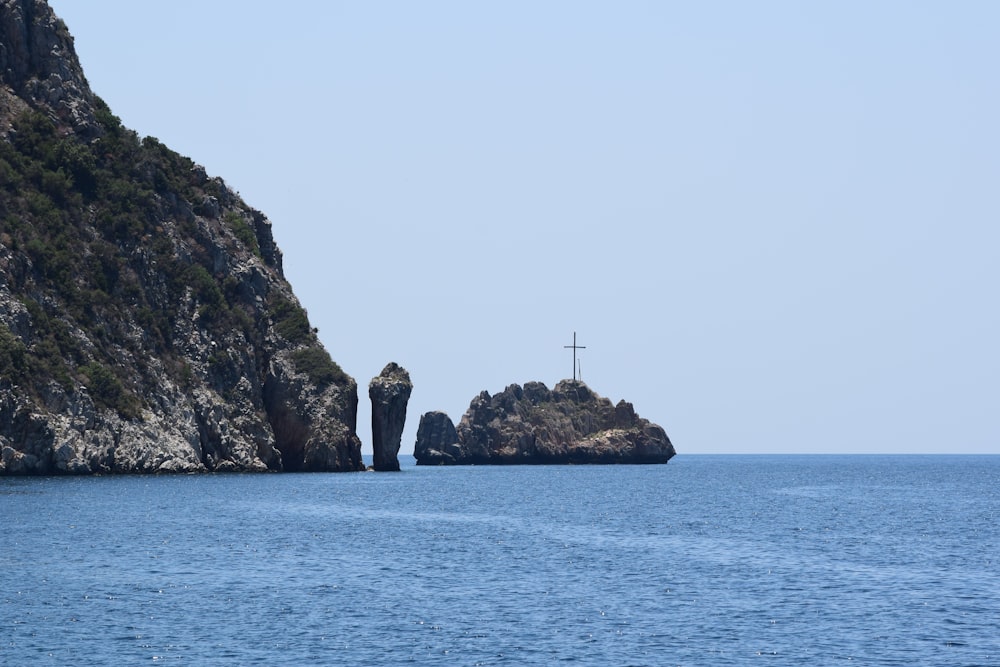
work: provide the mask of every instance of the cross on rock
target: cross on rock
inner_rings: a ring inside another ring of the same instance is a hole
[[[576,351],[579,349],[586,349],[586,346],[578,346],[576,343],[576,331],[573,334],[573,344],[570,346],[563,346],[567,349],[572,348],[573,352],[573,380],[576,381],[577,362]]]

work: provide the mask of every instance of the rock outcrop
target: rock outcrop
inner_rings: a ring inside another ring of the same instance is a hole
[[[372,379],[369,385],[369,394],[372,404],[373,462],[373,468],[377,471],[400,471],[398,456],[406,415],[406,409],[413,385],[406,370],[393,362],[387,365],[378,376]]]
[[[0,117],[7,111],[43,106],[60,121],[61,125],[82,136],[90,138],[99,135],[101,128],[94,115],[94,98],[75,52],[73,40],[66,26],[42,0],[0,0],[0,76],[3,84],[0,88]],[[0,133],[10,130],[9,118],[0,123]]]
[[[457,431],[452,420],[446,413],[439,411],[430,411],[421,416],[417,432],[415,450],[414,454],[418,464],[453,464],[467,459],[459,442]]]
[[[639,417],[630,403],[621,400],[617,405],[593,392],[581,381],[563,380],[550,391],[542,382],[528,382],[522,387],[514,383],[494,397],[485,391],[475,398],[456,429],[446,414],[439,412],[427,413],[421,417],[414,454],[418,465],[598,463],[665,463],[676,453],[663,428]]]
[[[0,0],[0,475],[292,470],[339,471],[363,469],[356,430],[358,385],[328,356],[283,274],[281,254],[274,241],[269,219],[249,206],[221,180],[154,139],[128,130],[88,88],[68,31],[43,0]]]

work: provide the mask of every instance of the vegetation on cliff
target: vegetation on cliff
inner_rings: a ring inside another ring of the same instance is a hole
[[[136,417],[144,395],[141,378],[129,377],[118,356],[116,341],[132,340],[123,329],[135,323],[143,327],[143,346],[165,360],[163,370],[175,381],[186,384],[190,371],[173,347],[173,334],[181,300],[189,290],[199,302],[198,313],[208,331],[237,326],[249,337],[254,336],[250,310],[234,294],[235,280],[213,274],[209,244],[200,238],[195,216],[175,215],[185,203],[210,201],[219,191],[218,183],[203,177],[192,161],[176,154],[151,137],[141,140],[101,105],[98,115],[105,133],[90,145],[64,133],[42,112],[29,111],[14,119],[12,141],[0,141],[0,241],[6,250],[4,273],[7,287],[26,306],[32,325],[30,355],[23,341],[0,323],[0,373],[34,394],[54,380],[68,390],[77,384],[87,385],[99,407],[113,407],[124,417]],[[188,261],[176,261],[174,240],[164,231],[164,224],[173,224],[183,244],[192,251]],[[153,276],[142,276],[139,270],[152,264],[157,270]]]
[[[156,140],[130,131],[88,87],[74,53],[71,37],[43,0],[0,0],[0,287],[0,474],[181,470],[360,469],[360,444],[355,433],[357,387],[323,348],[285,278],[269,220],[201,167]]]

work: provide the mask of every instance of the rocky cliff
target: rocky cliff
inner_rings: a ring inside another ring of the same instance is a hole
[[[43,0],[0,0],[0,474],[301,470],[343,471],[363,469],[356,430],[357,386],[329,357],[285,278],[269,220],[199,166],[155,140],[129,131],[89,89],[68,31]]]
[[[621,400],[617,405],[593,392],[581,381],[563,380],[550,390],[540,382],[528,382],[522,387],[515,383],[492,397],[486,390],[473,399],[457,428],[445,413],[433,412],[423,415],[419,424],[414,454],[418,465],[461,464],[618,463],[666,463],[676,452],[662,427],[639,417],[630,403]]]

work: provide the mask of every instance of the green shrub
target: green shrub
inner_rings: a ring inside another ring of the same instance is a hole
[[[19,382],[24,380],[28,369],[27,356],[27,349],[23,342],[12,333],[6,325],[0,322],[0,376]]]
[[[121,122],[120,118],[113,114],[103,99],[96,97],[94,106],[95,118],[105,131],[106,135],[118,136],[124,131],[124,127]]]
[[[259,258],[262,258],[258,240],[254,231],[242,216],[233,210],[225,214],[224,219],[233,231],[235,236],[250,250]]]
[[[314,384],[320,387],[325,387],[332,383],[341,384],[348,382],[348,377],[337,363],[333,361],[327,351],[321,347],[310,347],[297,350],[293,353],[292,358],[297,372],[306,374]]]
[[[203,266],[195,264],[188,267],[184,274],[185,281],[193,290],[198,299],[204,304],[216,308],[222,305],[225,301],[221,290],[217,281]]]
[[[81,367],[80,370],[87,379],[87,386],[96,405],[101,408],[114,409],[124,418],[129,419],[137,417],[139,413],[139,406],[137,398],[126,390],[120,380],[111,369],[96,362],[92,362]]]
[[[272,298],[270,310],[270,315],[274,322],[276,331],[283,337],[290,342],[298,344],[304,343],[312,339],[313,333],[309,323],[306,311],[300,306],[279,295]]]
[[[97,181],[97,164],[94,154],[86,144],[70,141],[62,141],[57,148],[57,156],[61,165],[59,169],[66,169],[73,183],[78,191],[88,198],[92,198],[96,195]]]
[[[8,160],[6,156],[0,157],[0,186],[15,191],[20,185],[22,181],[20,174]],[[0,142],[0,145],[6,146],[6,142]]]
[[[34,387],[38,382],[41,386],[48,380],[53,379],[65,389],[70,390],[73,386],[73,382],[59,346],[54,338],[46,338],[35,343],[31,346],[27,357],[28,369],[26,380]]]

